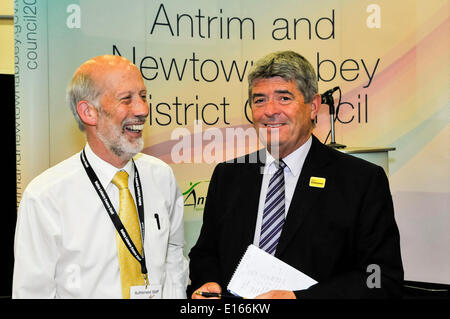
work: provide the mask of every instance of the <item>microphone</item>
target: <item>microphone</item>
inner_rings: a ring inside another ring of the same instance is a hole
[[[329,106],[330,122],[330,126],[331,140],[330,144],[326,144],[329,146],[333,148],[343,148],[347,146],[341,144],[337,144],[335,141],[335,133],[334,126],[335,118],[334,113],[335,115],[334,104],[334,100],[332,95],[335,91],[339,89],[339,87],[337,86],[333,88],[328,90],[322,94],[321,95],[321,102],[322,104],[326,104]],[[339,110],[339,105],[338,108]]]
[[[332,88],[321,94],[321,103],[324,104],[330,104],[331,101],[333,101],[332,96],[332,95],[335,91],[339,89],[339,87],[337,86],[333,88]]]

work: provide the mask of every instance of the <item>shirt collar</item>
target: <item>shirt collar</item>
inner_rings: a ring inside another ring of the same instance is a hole
[[[293,152],[288,155],[282,159],[286,165],[288,169],[294,176],[298,176],[300,173],[303,165],[312,143],[312,135],[311,137],[302,145]],[[276,169],[275,164],[274,165],[275,160],[273,156],[266,150],[266,161],[265,168],[271,172],[273,169],[273,173]]]
[[[97,176],[100,182],[105,189],[109,184],[116,173],[121,170],[125,170],[130,177],[133,172],[133,167],[131,159],[123,168],[118,168],[105,161],[96,155],[90,147],[88,143],[86,143],[85,150],[86,157]]]

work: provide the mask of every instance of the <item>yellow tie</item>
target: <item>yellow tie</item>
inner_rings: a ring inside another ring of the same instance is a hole
[[[142,244],[140,228],[138,216],[135,204],[132,196],[128,188],[128,173],[125,171],[118,171],[111,182],[119,188],[119,196],[120,200],[119,209],[119,215],[120,219],[140,254],[142,255]],[[124,299],[130,299],[130,286],[144,285],[145,283],[140,264],[129,251],[123,242],[119,234],[116,231],[116,241],[117,245],[121,280],[122,294]]]

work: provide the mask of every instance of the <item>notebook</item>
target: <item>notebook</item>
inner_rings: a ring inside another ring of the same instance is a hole
[[[263,293],[273,290],[288,290],[293,291],[306,289],[318,282],[298,270],[254,245],[250,244],[236,269],[227,287],[228,291],[233,294],[246,298],[253,298]]]

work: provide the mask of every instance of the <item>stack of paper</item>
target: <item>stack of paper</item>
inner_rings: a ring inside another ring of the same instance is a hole
[[[306,289],[318,282],[303,273],[275,257],[262,250],[254,245],[249,245],[234,274],[227,287],[228,291],[236,295],[246,298],[253,298],[263,293],[273,290],[288,290],[293,291]]]

